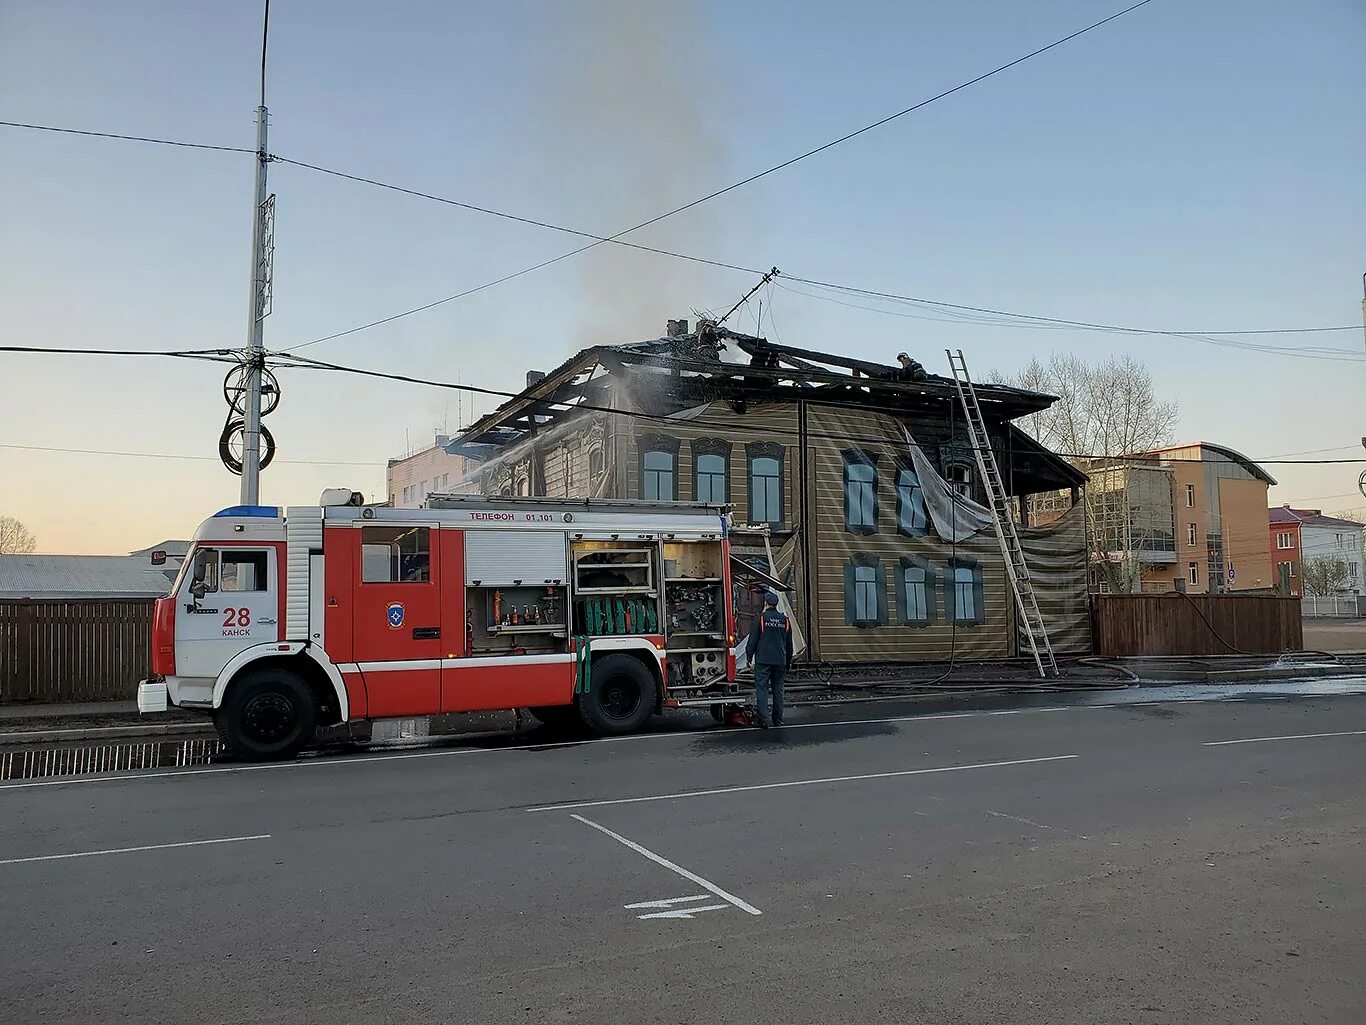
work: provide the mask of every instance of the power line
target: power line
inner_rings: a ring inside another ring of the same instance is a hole
[[[842,292],[906,304],[930,307],[942,317],[894,311],[848,302],[777,284],[796,295],[880,314],[948,323],[964,322],[1003,327],[1058,330],[1069,329],[1179,337],[1248,350],[1351,362],[1366,359],[1346,348],[1267,346],[1248,343],[1215,341],[1211,336],[1271,335],[1359,331],[1358,325],[1204,331],[1162,330],[1056,318],[903,295],[788,275],[786,279]],[[422,306],[282,349],[287,353],[379,326],[484,290],[558,262],[603,243],[726,270],[759,275],[766,273],[758,268],[626,241],[619,236],[604,236],[539,219],[511,213],[290,158],[276,157],[277,161],[344,179],[490,216],[592,240],[592,244]]]
[[[218,456],[209,456],[188,454],[78,448],[0,443],[0,449],[51,453],[93,455],[104,456],[218,462]],[[280,459],[279,463],[298,465],[381,467],[386,463],[386,459],[367,461],[316,460],[311,459]]]
[[[337,364],[304,357],[291,356],[295,369],[313,369],[352,374],[373,378],[507,399],[519,398],[520,393]],[[579,411],[608,413],[628,418],[677,425],[682,422],[672,415],[620,409],[588,402],[561,402],[542,400],[537,404],[546,408],[559,406],[567,412]],[[1097,454],[1052,452],[1061,458],[1095,460],[1104,459],[1123,460],[1129,463],[1236,463],[1240,460],[1225,458],[1178,459],[1174,457],[1139,455],[1110,456]],[[805,433],[808,437],[845,442],[860,442],[879,445],[888,444],[888,437],[828,432],[808,429]],[[1264,465],[1356,465],[1366,463],[1364,458],[1303,460],[1285,459],[1249,460]],[[795,437],[802,433],[796,428],[745,425],[746,431]],[[736,423],[699,417],[686,421],[687,424],[724,430],[734,430]],[[864,405],[859,408],[866,411],[896,413],[896,409]],[[277,368],[289,368],[291,363],[276,363]],[[742,373],[744,367],[737,367],[737,372]]]
[[[251,154],[257,152],[250,148],[216,145],[133,135],[9,121],[0,121],[1,126],[56,133],[118,140],[194,149]]]
[[[0,352],[24,354],[149,357],[162,357],[222,363],[238,363],[239,359],[232,350],[223,349],[213,350],[180,350],[176,351],[158,350],[92,349],[62,347],[49,347],[0,345]]]
[[[608,236],[587,236],[594,239],[586,245],[526,268],[433,302],[341,332],[304,342],[290,348],[294,350],[348,335],[418,313],[533,272],[672,217],[853,139],[977,84],[1105,25],[1147,4],[1152,0],[1140,0],[1127,8],[1032,51],[894,113],[726,186]],[[750,268],[741,268],[748,273],[763,273]]]
[[[1356,325],[1294,329],[1263,329],[1244,331],[1180,331],[1145,328],[1035,315],[928,299],[785,275],[785,279],[841,292],[936,309],[947,313],[955,311],[979,315],[968,322],[998,326],[1031,326],[1043,328],[1084,330],[1119,334],[1169,337],[1199,341],[1218,346],[1243,350],[1331,361],[1361,363],[1366,357],[1348,348],[1274,346],[1234,340],[1226,336],[1249,334],[1280,334],[1347,330],[1360,331]],[[793,289],[781,282],[774,283],[794,294],[893,316],[909,315],[850,303]],[[983,315],[1027,322],[1023,324],[984,320]]]

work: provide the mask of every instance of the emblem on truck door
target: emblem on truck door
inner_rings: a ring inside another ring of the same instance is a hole
[[[399,602],[392,602],[387,605],[386,613],[388,625],[392,629],[401,629],[404,623],[405,615],[405,607],[403,603]]]

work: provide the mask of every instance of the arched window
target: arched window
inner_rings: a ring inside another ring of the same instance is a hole
[[[747,446],[748,465],[749,521],[753,523],[767,523],[771,525],[783,524],[783,465],[784,451],[782,446],[772,443],[752,443]]]
[[[945,602],[950,618],[959,624],[980,624],[985,622],[982,576],[980,566],[975,560],[964,558],[950,559],[945,589]]]
[[[927,626],[934,620],[936,603],[935,574],[927,561],[917,555],[900,558],[899,574],[897,584],[899,614],[903,624],[911,626]]]
[[[880,561],[876,557],[857,555],[847,561],[844,568],[845,602],[846,621],[851,625],[862,627],[877,627],[886,623],[885,595],[885,579]]]
[[[693,496],[696,501],[723,504],[729,502],[729,462],[731,443],[709,438],[692,442],[694,487]]]
[[[926,535],[928,520],[924,496],[917,473],[908,467],[898,469],[897,480],[897,501],[898,531],[903,534],[917,537]]]
[[[852,533],[871,534],[877,531],[877,471],[875,463],[876,458],[858,450],[850,450],[843,453],[845,514],[846,529]]]
[[[678,440],[662,436],[645,436],[640,439],[640,474],[639,497],[645,500],[658,501],[672,501],[677,499],[677,462]]]

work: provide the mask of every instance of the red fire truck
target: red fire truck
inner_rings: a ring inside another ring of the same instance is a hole
[[[721,706],[736,701],[736,644],[726,508],[703,504],[432,495],[422,510],[365,505],[358,493],[332,488],[315,507],[228,507],[202,523],[172,591],[154,606],[151,677],[139,686],[139,708],[147,713],[173,706],[210,712],[226,743],[244,758],[291,758],[323,727],[362,720],[528,707],[543,722],[576,721],[599,734],[625,733],[641,728],[652,714],[683,704]]]

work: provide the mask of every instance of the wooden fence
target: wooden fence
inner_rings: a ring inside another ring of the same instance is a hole
[[[1299,598],[1227,595],[1184,595],[1171,591],[1166,594],[1094,595],[1092,605],[1094,646],[1097,655],[1217,655],[1274,653],[1303,649],[1303,633]]]
[[[149,675],[152,599],[0,599],[0,704],[24,702],[72,702],[133,699],[136,695],[137,682]]]

